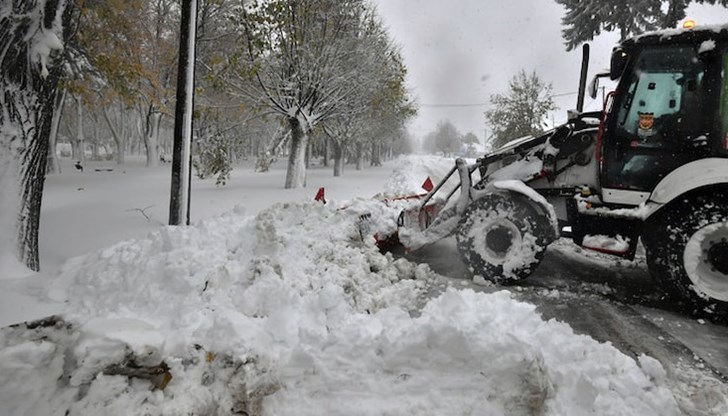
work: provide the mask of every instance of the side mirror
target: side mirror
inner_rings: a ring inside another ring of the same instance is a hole
[[[628,56],[624,50],[620,48],[615,48],[612,53],[610,67],[610,74],[609,72],[610,79],[615,80],[621,77],[626,65]]]
[[[611,77],[611,73],[603,72],[601,73],[597,73],[592,79],[588,87],[588,92],[589,96],[593,99],[596,99],[599,87],[599,79],[602,78],[609,76]]]
[[[599,86],[599,78],[598,74],[593,77],[593,78],[590,83],[588,88],[588,92],[589,96],[593,99],[596,99]]]

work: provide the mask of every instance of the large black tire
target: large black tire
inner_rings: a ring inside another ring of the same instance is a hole
[[[666,292],[682,300],[697,313],[710,312],[725,314],[728,310],[728,190],[717,191],[695,194],[682,197],[661,210],[648,220],[642,238],[646,251],[649,270],[652,276]]]
[[[501,284],[513,283],[530,275],[540,263],[553,234],[548,217],[540,213],[520,195],[505,193],[493,193],[485,196],[471,203],[461,219],[456,233],[457,247],[465,263],[474,274]]]

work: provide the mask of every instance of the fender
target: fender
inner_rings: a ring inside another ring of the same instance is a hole
[[[651,194],[648,201],[649,213],[644,217],[647,218],[656,212],[662,207],[681,195],[692,190],[707,186],[719,184],[724,184],[728,187],[728,158],[707,158],[691,162],[680,167],[671,172],[659,182]]]
[[[553,232],[551,236],[551,241],[556,240],[560,234],[559,230],[558,221],[554,208],[544,197],[520,180],[500,180],[489,183],[487,188],[481,191],[473,190],[472,194],[485,194],[491,192],[512,192],[522,196],[537,208],[543,215],[547,216]],[[473,199],[477,199],[478,195],[472,195]]]

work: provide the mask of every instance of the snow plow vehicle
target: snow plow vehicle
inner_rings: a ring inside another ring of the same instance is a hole
[[[459,158],[449,174],[432,189],[416,208],[402,212],[399,219],[399,239],[410,251],[455,234],[458,251],[473,273],[502,284],[525,278],[536,269],[550,243],[560,237],[570,237],[578,246],[632,259],[641,239],[651,275],[666,292],[685,302],[694,310],[728,312],[728,26],[655,32],[626,40],[613,49],[609,73],[595,75],[590,91],[594,99],[599,78],[607,77],[616,82],[616,88],[606,96],[602,112],[582,113],[586,84],[588,45],[585,50],[577,109],[567,123],[541,135],[517,140],[471,164]],[[459,178],[459,198],[455,189],[443,196],[440,188],[452,177]]]

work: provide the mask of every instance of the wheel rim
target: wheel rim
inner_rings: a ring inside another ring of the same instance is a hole
[[[503,265],[506,261],[521,244],[522,240],[521,232],[513,222],[505,218],[496,218],[485,222],[479,227],[474,227],[472,231],[475,237],[474,246],[475,250],[481,254],[489,263],[496,265]]]
[[[722,301],[728,301],[728,222],[712,224],[702,228],[693,234],[686,244],[683,258],[686,272],[696,289],[714,299]]]

